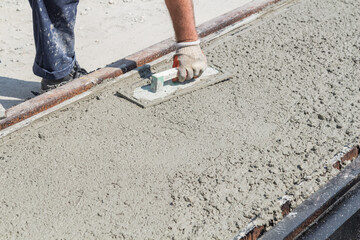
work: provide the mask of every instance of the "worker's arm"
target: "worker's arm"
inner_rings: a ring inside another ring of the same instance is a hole
[[[207,67],[207,61],[205,56],[201,50],[200,46],[200,42],[198,36],[195,26],[195,22],[193,4],[192,0],[165,0],[167,6],[172,20],[177,42],[177,46],[176,53],[174,57],[174,67],[179,67],[178,78],[180,82],[191,79],[194,77],[199,77]]]
[[[190,42],[198,40],[198,35],[196,31],[195,25],[194,12],[192,0],[165,0],[168,9],[172,20],[177,42]]]

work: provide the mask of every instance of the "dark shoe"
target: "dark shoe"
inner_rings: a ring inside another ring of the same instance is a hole
[[[41,89],[44,91],[48,91],[54,89],[67,83],[77,78],[79,78],[89,73],[84,69],[80,67],[77,61],[76,61],[72,70],[70,73],[70,74],[63,78],[56,80],[51,80],[43,78],[41,82]]]

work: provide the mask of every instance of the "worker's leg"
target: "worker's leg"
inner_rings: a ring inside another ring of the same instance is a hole
[[[34,74],[40,77],[53,80],[63,78],[71,72],[75,63],[75,56],[74,45],[75,41],[74,36],[74,28],[76,17],[77,7],[79,0],[29,0],[33,14],[33,20],[34,36],[36,48],[36,55],[33,68]]]

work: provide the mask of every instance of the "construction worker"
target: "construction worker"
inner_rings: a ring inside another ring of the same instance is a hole
[[[74,29],[78,4],[80,0],[29,0],[33,14],[33,21],[34,37],[36,49],[36,55],[33,67],[34,74],[42,78],[41,85],[42,90],[46,91],[55,88],[88,73],[80,67],[76,60],[74,45]],[[174,58],[174,66],[179,67],[178,76],[180,82],[200,76],[207,66],[207,61],[205,56],[202,52],[199,44],[200,42],[195,27],[194,13],[192,0],[165,0],[168,9],[172,20],[177,42],[176,47],[176,52]]]

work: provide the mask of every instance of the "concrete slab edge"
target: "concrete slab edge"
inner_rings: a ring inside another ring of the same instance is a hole
[[[344,150],[340,151],[342,155],[338,162],[344,163],[348,161],[353,161],[319,190],[313,194],[297,208],[291,211],[291,202],[292,198],[289,196],[283,196],[279,201],[280,208],[279,208],[284,218],[268,232],[267,226],[263,224],[257,224],[256,217],[249,223],[247,227],[240,231],[232,240],[259,240],[287,239],[285,240],[295,239],[300,234],[308,229],[318,219],[326,212],[350,189],[356,184],[360,182],[360,147],[359,145],[347,149],[346,153]]]
[[[259,240],[282,239],[288,240],[295,239],[298,237],[310,227],[320,218],[326,213],[331,210],[334,205],[354,186],[360,182],[360,165],[359,146],[356,146],[344,155],[347,155],[341,160],[346,161],[354,160],[349,164],[333,178],[319,190],[313,194],[299,206],[291,212],[280,222],[269,231],[264,234]]]
[[[20,122],[30,118],[65,101],[85,92],[107,79],[115,78],[134,69],[161,57],[175,50],[175,43],[174,39],[170,38],[156,44],[124,58],[105,67],[95,71],[86,76],[75,80],[63,86],[36,97],[26,101],[7,110],[5,119],[0,120],[0,131]],[[203,38],[211,34],[228,27],[254,14],[259,12],[270,5],[284,0],[255,0],[239,8],[233,10],[219,17],[213,19],[201,25],[197,29],[200,37]]]

